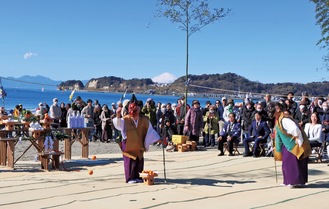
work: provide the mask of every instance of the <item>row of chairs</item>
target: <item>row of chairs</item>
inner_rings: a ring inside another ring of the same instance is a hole
[[[327,147],[329,144],[328,142],[324,142],[318,147],[313,147],[312,149],[312,153],[311,158],[315,158],[315,162],[323,162],[323,159],[327,152]],[[259,144],[260,156],[269,156],[267,157],[273,156],[273,149],[272,141],[271,141],[267,143],[261,143]],[[239,143],[234,143],[233,146],[233,154],[236,155],[240,155],[239,149]],[[228,145],[226,141],[224,144],[224,152],[228,152]],[[254,142],[249,143],[249,147],[251,151],[253,150]]]

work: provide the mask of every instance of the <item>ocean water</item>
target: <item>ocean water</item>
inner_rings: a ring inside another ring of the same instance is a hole
[[[0,106],[5,106],[5,109],[8,110],[14,109],[17,104],[22,104],[25,109],[34,111],[38,106],[39,102],[46,103],[50,106],[52,103],[53,98],[58,98],[59,104],[62,102],[66,103],[70,102],[69,98],[71,91],[46,90],[27,89],[9,88],[5,88],[7,95],[3,105],[2,100]],[[79,95],[85,102],[89,99],[93,100],[98,99],[101,105],[106,104],[109,106],[114,102],[115,103],[120,100],[122,93],[117,93],[105,92],[107,93],[99,92],[77,91],[74,93],[73,100]],[[158,95],[136,94],[137,99],[142,100],[144,104],[148,98],[152,98],[155,102],[168,103],[176,103],[180,96]],[[210,101],[214,104],[218,98],[211,98],[201,97],[203,98],[195,97],[188,97],[187,103],[191,104],[194,99],[199,99],[201,106],[205,106],[206,101]],[[124,99],[131,99],[131,94],[126,94]]]

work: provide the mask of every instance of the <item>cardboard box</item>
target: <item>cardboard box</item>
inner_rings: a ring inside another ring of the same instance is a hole
[[[185,144],[188,139],[188,136],[180,135],[172,135],[172,142],[175,144]]]
[[[178,145],[178,152],[185,152],[189,150],[187,145],[185,144],[180,144],[182,145]]]

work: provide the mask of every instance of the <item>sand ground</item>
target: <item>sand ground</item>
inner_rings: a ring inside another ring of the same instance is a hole
[[[149,152],[145,153],[145,169],[158,171],[159,175],[155,180],[155,185],[149,186],[143,183],[135,184],[128,184],[124,182],[123,163],[121,154],[117,152],[109,153],[95,153],[96,147],[115,146],[96,143],[90,147],[90,156],[95,155],[98,159],[82,159],[79,155],[79,147],[71,161],[64,161],[60,171],[40,171],[40,163],[32,160],[18,161],[14,171],[0,167],[0,208],[93,208],[221,208],[328,208],[329,182],[329,166],[325,163],[309,163],[309,183],[303,188],[292,188],[280,186],[282,182],[281,163],[276,163],[278,183],[276,179],[275,164],[272,157],[255,158],[238,156],[217,156],[218,151],[214,149],[203,150],[191,152],[181,152],[165,153],[166,161],[166,179],[164,175],[163,158],[162,149],[154,148]],[[88,170],[93,170],[93,175],[88,175]],[[113,147],[108,149],[117,149]]]

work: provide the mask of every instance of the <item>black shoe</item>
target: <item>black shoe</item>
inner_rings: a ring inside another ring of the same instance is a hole
[[[258,158],[260,156],[253,155],[253,158]]]
[[[225,153],[222,153],[218,154],[218,156],[223,156],[224,154]]]
[[[228,157],[229,156],[234,156],[234,154],[233,153],[229,153]]]

